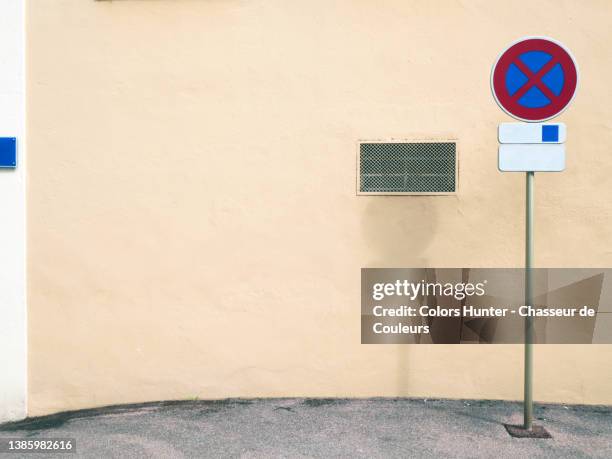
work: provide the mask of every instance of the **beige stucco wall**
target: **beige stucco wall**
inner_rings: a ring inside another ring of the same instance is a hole
[[[612,93],[610,87],[612,2],[575,1],[235,0],[28,0],[28,148],[29,413],[33,415],[81,407],[161,399],[300,396],[411,396],[519,399],[522,394],[522,348],[518,346],[423,346],[360,345],[360,267],[500,267],[522,265],[524,175],[498,173],[496,165],[496,124],[509,120],[494,104],[489,89],[490,66],[504,46],[524,35],[548,35],[567,43],[580,63],[582,85],[573,105],[560,119],[568,124],[568,167],[564,174],[536,175],[536,261],[542,267],[607,267],[612,265]],[[356,140],[361,139],[450,137],[458,138],[460,159],[459,193],[449,197],[363,197],[355,194]],[[548,346],[536,348],[535,399],[543,401],[612,404],[612,346]]]

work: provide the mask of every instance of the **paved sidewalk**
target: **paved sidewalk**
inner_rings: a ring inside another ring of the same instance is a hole
[[[517,439],[509,437],[501,423],[506,422],[521,424],[521,404],[508,402],[395,399],[272,399],[251,400],[233,400],[168,402],[112,407],[64,413],[0,425],[0,438],[18,438],[36,439],[50,437],[76,438],[77,454],[68,454],[61,457],[121,458],[158,457],[168,458],[193,457],[421,457],[572,458],[589,457],[612,458],[612,407],[537,405],[536,416],[552,435],[553,439]],[[36,454],[29,457],[53,457],[47,454]],[[15,458],[15,454],[0,455]]]

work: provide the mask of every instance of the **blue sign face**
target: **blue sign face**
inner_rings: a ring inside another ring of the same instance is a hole
[[[560,63],[555,63],[552,67],[548,64],[554,57],[543,51],[528,51],[519,55],[517,60],[510,65],[506,74],[506,87],[510,96],[513,96],[522,88],[536,75],[539,77],[539,84],[530,85],[529,89],[520,96],[517,101],[519,105],[528,108],[539,108],[544,107],[552,103],[552,99],[560,96],[565,82],[565,77],[563,69]],[[544,72],[540,73],[544,68]]]
[[[0,137],[0,168],[16,168],[16,138],[12,137]]]

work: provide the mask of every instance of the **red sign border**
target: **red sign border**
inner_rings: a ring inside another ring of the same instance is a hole
[[[548,120],[557,116],[567,108],[575,96],[578,85],[579,73],[575,60],[569,50],[560,43],[548,37],[525,37],[512,44],[500,54],[493,67],[491,74],[491,87],[493,95],[498,105],[508,114],[517,119],[528,122],[539,122]],[[563,88],[559,97],[546,107],[530,108],[522,106],[509,95],[505,86],[505,75],[510,65],[522,54],[531,50],[546,51],[563,66],[565,80]]]

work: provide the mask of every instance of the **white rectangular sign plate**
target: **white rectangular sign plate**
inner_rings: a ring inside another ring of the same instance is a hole
[[[499,143],[506,144],[549,144],[564,143],[566,140],[566,127],[564,123],[500,123],[498,131],[498,137]]]
[[[529,171],[540,172],[559,172],[565,169],[565,144],[501,144],[499,147],[499,161],[498,166],[500,171],[505,172],[525,172]]]

